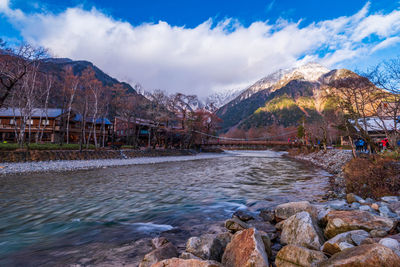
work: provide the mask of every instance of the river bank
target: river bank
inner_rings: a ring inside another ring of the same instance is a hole
[[[210,233],[192,237],[188,239],[184,248],[178,248],[165,237],[159,237],[151,240],[152,251],[146,254],[140,263],[138,267],[175,267],[179,266],[234,267],[250,266],[261,267],[274,266],[278,267],[343,266],[362,266],[367,267],[386,266],[391,267],[400,266],[400,229],[399,225],[400,213],[400,198],[391,196],[383,197],[378,201],[363,199],[353,194],[348,194],[346,200],[338,201],[322,204],[312,204],[308,201],[284,203],[277,206],[262,210],[257,214],[240,210],[234,213],[231,219],[225,220],[225,229],[218,233]]]

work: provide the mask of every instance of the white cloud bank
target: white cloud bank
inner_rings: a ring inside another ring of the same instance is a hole
[[[232,88],[243,88],[258,79],[280,68],[285,68],[311,61],[316,61],[328,66],[369,54],[400,42],[400,10],[395,10],[388,14],[369,14],[369,2],[356,14],[310,24],[304,27],[296,23],[281,20],[274,24],[268,22],[255,22],[246,28],[234,20],[221,21],[215,27],[211,19],[194,28],[177,27],[161,21],[155,24],[144,24],[137,26],[110,17],[93,8],[90,12],[79,7],[69,8],[58,14],[46,13],[26,14],[19,10],[10,8],[9,0],[0,0],[0,11],[14,26],[28,42],[46,47],[56,56],[87,60],[91,61],[109,74],[121,80],[132,82],[140,82],[145,88],[152,89],[158,88],[173,92],[179,91],[204,96],[216,90]]]

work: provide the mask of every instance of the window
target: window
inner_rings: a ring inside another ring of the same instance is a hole
[[[15,119],[10,119],[10,125],[15,125],[16,123]]]
[[[41,122],[43,123],[41,124],[46,126],[50,124],[49,121],[50,120],[44,120]]]
[[[29,120],[27,120],[26,123],[28,125],[33,125],[33,119]]]

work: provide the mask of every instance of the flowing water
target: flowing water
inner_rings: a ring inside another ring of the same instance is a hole
[[[225,157],[211,159],[151,164],[59,173],[41,173],[0,177],[0,265],[8,265],[33,263],[40,258],[40,263],[53,264],[55,259],[67,256],[57,253],[65,248],[79,254],[83,247],[88,251],[91,244],[121,244],[157,235],[163,232],[178,233],[178,229],[186,229],[200,225],[206,226],[226,219],[236,210],[246,208],[253,211],[282,202],[303,200],[318,201],[327,189],[329,175],[325,172],[282,156],[281,152],[263,151],[239,151],[227,153]],[[198,232],[207,230],[199,226]],[[67,257],[73,257],[73,252]],[[22,258],[22,263],[17,261]]]

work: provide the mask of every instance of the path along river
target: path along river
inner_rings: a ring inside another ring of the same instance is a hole
[[[83,258],[93,256],[98,244],[110,248],[166,232],[183,238],[209,230],[211,225],[228,218],[236,210],[246,208],[253,211],[282,202],[303,200],[318,201],[328,188],[328,173],[282,156],[282,152],[264,151],[235,151],[213,158],[188,161],[178,161],[66,172],[41,173],[18,175],[8,175],[0,177],[0,265],[34,264],[51,265],[76,258]]]

